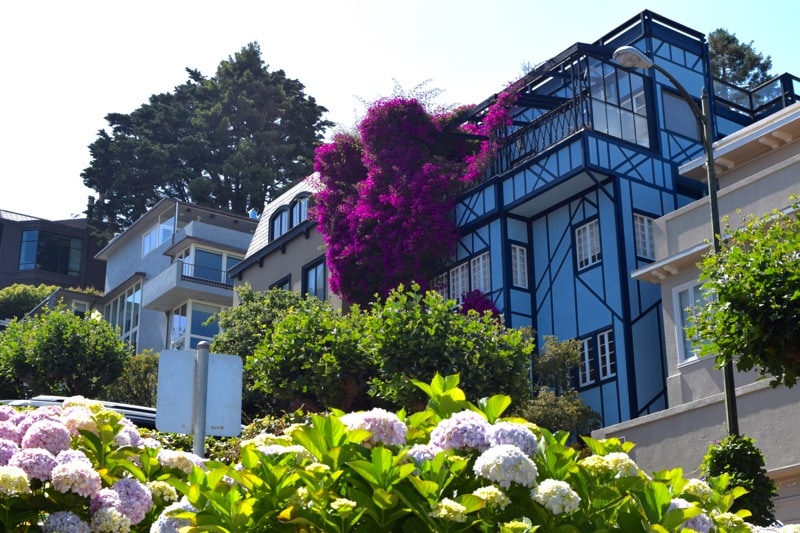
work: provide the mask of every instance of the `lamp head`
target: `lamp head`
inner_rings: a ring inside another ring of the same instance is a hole
[[[614,51],[613,56],[614,61],[626,68],[637,68],[648,69],[653,67],[654,63],[642,52],[636,48],[631,46],[623,46]]]

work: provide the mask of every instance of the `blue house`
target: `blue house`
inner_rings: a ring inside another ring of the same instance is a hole
[[[533,68],[523,79],[502,150],[483,181],[460,194],[455,216],[462,236],[457,250],[436,281],[454,299],[475,288],[490,296],[512,327],[532,326],[541,344],[545,335],[582,340],[582,361],[575,380],[585,402],[600,413],[606,426],[667,408],[666,359],[660,288],[632,278],[630,273],[655,261],[653,220],[705,195],[705,185],[678,174],[679,165],[704,154],[697,120],[688,104],[667,78],[655,70],[627,69],[615,63],[611,55],[619,46],[634,46],[667,71],[699,99],[703,88],[709,93],[716,139],[728,135],[794,102],[800,82],[787,73],[749,92],[726,84],[710,76],[708,47],[703,34],[646,10],[592,43],[577,43],[555,57]],[[495,98],[476,107],[468,120],[480,121]]]

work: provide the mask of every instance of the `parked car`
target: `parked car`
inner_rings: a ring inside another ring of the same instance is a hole
[[[108,401],[100,401],[106,408],[122,414],[137,426],[151,429],[155,429],[156,417],[156,408]],[[23,406],[38,407],[52,405],[61,405],[67,397],[62,396],[44,395],[40,395],[29,399],[2,400],[2,403],[13,406]]]

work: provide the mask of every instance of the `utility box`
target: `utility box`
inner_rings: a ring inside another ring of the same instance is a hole
[[[159,360],[156,417],[156,427],[159,431],[188,434],[193,434],[193,403],[196,386],[196,352],[192,350],[165,350],[160,353]],[[205,434],[211,436],[238,436],[241,432],[242,380],[243,370],[242,359],[238,356],[211,353],[208,360],[208,384],[206,392],[206,415]]]

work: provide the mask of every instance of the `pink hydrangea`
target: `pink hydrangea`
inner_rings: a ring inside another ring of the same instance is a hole
[[[90,510],[93,514],[104,507],[113,507],[121,510],[122,505],[120,494],[111,488],[103,488],[91,497],[90,506]]]
[[[8,464],[9,459],[20,449],[17,442],[8,439],[0,438],[0,466],[4,466]]]
[[[351,430],[360,429],[366,430],[373,434],[364,442],[373,445],[379,444],[390,445],[401,445],[405,444],[407,428],[405,424],[395,414],[380,408],[375,408],[369,411],[348,413],[339,419]]]
[[[13,421],[19,416],[17,411],[13,406],[2,404],[4,405],[0,405],[0,421]]]
[[[71,435],[75,436],[79,435],[80,430],[90,431],[96,434],[97,428],[93,413],[87,408],[83,406],[72,406],[64,409],[60,419],[70,431]]]
[[[30,481],[36,479],[42,481],[46,481],[50,479],[51,472],[56,465],[55,456],[47,450],[40,448],[25,448],[20,450],[11,457],[8,464],[22,468],[26,473]]]
[[[15,422],[10,421],[0,421],[0,439],[5,439],[13,442],[18,445],[21,443],[22,437],[19,427],[17,426]]]
[[[72,492],[85,497],[91,497],[101,490],[101,479],[98,473],[90,466],[81,461],[73,461],[56,465],[51,472],[51,481],[54,488],[61,493],[65,493]]]
[[[31,411],[27,411],[21,414],[24,415],[15,421],[21,435],[24,435],[31,426],[38,421],[45,420],[58,421],[62,412],[61,406],[43,406]]]
[[[431,444],[415,444],[407,450],[407,456],[411,458],[416,464],[420,464],[426,461],[431,460],[439,453],[443,451],[442,449],[435,445]]]
[[[137,524],[142,521],[153,506],[153,502],[151,493],[147,486],[132,478],[122,478],[112,485],[112,490],[118,493],[121,504],[119,510],[128,517],[133,525]]]
[[[114,438],[115,444],[119,447],[138,447],[142,444],[142,439],[135,425],[127,419],[124,418],[120,420],[121,426],[120,430]]]
[[[71,437],[69,429],[62,423],[57,421],[46,419],[35,421],[22,436],[22,448],[43,448],[54,454],[70,448],[71,444]]]
[[[87,466],[92,467],[92,463],[88,456],[85,455],[85,453],[79,450],[72,449],[68,449],[60,452],[56,455],[56,464],[63,464],[71,462],[81,462]]]
[[[443,420],[432,430],[429,443],[444,450],[474,450],[483,451],[487,449],[489,445],[487,434],[489,427],[487,420],[474,411],[466,410],[454,414],[449,418]]]

